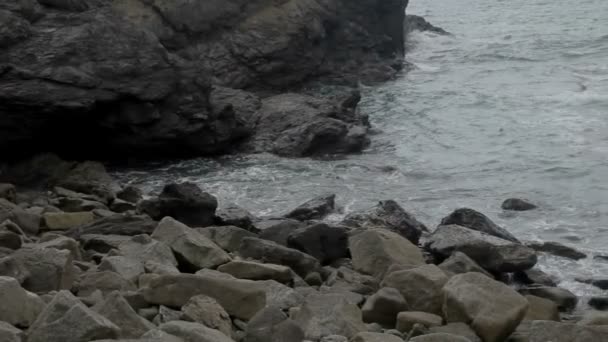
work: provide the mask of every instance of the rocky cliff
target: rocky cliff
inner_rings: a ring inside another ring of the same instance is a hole
[[[89,158],[123,155],[144,156],[223,153],[238,148],[250,151],[268,151],[290,155],[315,154],[320,141],[331,144],[323,152],[354,150],[366,144],[366,120],[356,113],[357,96],[310,99],[300,94],[278,95],[310,82],[352,84],[385,80],[399,69],[403,55],[403,23],[406,0],[5,0],[0,3],[0,150],[5,157],[19,157],[33,152],[52,151],[70,154],[84,148]],[[301,129],[289,132],[293,113],[303,112],[306,119],[295,123]],[[268,138],[280,138],[290,146],[255,143]],[[305,134],[305,138],[288,139],[291,134]],[[263,138],[255,137],[258,131],[264,131]]]

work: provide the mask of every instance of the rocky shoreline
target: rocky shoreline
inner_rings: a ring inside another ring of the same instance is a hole
[[[446,216],[434,230],[424,225],[393,200],[382,200],[373,208],[348,214],[340,224],[329,224],[322,219],[336,209],[335,195],[324,195],[289,210],[281,217],[257,217],[233,204],[218,208],[218,200],[192,183],[167,184],[160,194],[144,194],[137,188],[116,184],[99,162],[68,162],[51,155],[42,155],[3,170],[0,187],[0,341],[84,342],[89,341],[290,341],[356,342],[397,341],[605,341],[608,334],[605,298],[594,298],[588,303],[597,310],[573,311],[580,300],[535,266],[540,252],[575,259],[585,258],[586,254],[556,243],[524,243],[477,211],[463,207]],[[516,198],[504,201],[505,210],[531,210],[533,205]],[[599,287],[607,286],[603,280],[582,280]]]

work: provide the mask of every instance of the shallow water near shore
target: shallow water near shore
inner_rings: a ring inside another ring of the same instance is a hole
[[[593,255],[608,254],[608,21],[608,2],[600,0],[565,1],[525,0],[501,1],[469,0],[412,0],[408,10],[451,32],[453,36],[441,36],[431,33],[415,33],[410,36],[407,60],[414,65],[414,69],[381,86],[364,88],[360,110],[370,116],[375,132],[372,145],[363,153],[332,160],[289,159],[268,155],[234,156],[217,159],[197,159],[133,169],[113,170],[119,180],[141,186],[148,191],[156,191],[167,181],[193,181],[220,198],[220,202],[234,202],[259,215],[277,215],[314,196],[328,192],[336,193],[343,212],[328,218],[335,221],[349,211],[370,206],[380,199],[395,199],[430,227],[436,226],[443,217],[458,207],[470,207],[481,211],[521,239],[557,241],[571,245]],[[575,277],[608,277],[608,262],[589,258],[578,262],[542,255],[539,267],[563,280],[561,285],[582,296],[604,295],[608,293],[574,281]],[[524,197],[539,205],[539,210],[521,213],[507,213],[500,209],[501,201],[509,197]]]

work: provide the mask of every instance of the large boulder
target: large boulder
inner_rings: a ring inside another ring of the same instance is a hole
[[[138,235],[132,237],[128,240],[120,243],[117,249],[119,254],[127,258],[141,262],[145,266],[148,264],[152,263],[175,269],[178,263],[170,247],[164,243],[153,239],[147,235]]]
[[[533,204],[526,200],[517,198],[508,198],[510,199],[506,199],[501,205],[502,210],[519,211],[525,211],[532,210],[537,208],[537,206]]]
[[[17,205],[3,198],[0,198],[0,224],[8,220],[9,220],[15,223],[22,229],[27,233],[32,234],[37,234],[40,228],[41,219],[39,215],[26,211]]]
[[[15,278],[0,276],[0,301],[2,304],[2,310],[0,310],[0,320],[16,326],[24,327],[28,327],[32,324],[43,309],[46,304],[38,296],[23,289]]]
[[[37,293],[43,293],[66,289],[71,289],[75,278],[72,255],[69,251],[50,248],[21,248],[12,255],[16,261],[22,265],[28,271],[28,275],[23,282],[23,287],[29,291]]]
[[[396,327],[400,332],[404,332],[406,333],[412,330],[416,324],[422,325],[428,328],[432,327],[441,326],[443,323],[443,319],[441,316],[434,314],[425,312],[413,311],[405,311],[398,314],[397,319],[397,323]]]
[[[444,294],[443,313],[447,322],[462,322],[470,325],[485,342],[493,342],[504,341],[516,328],[525,316],[529,305],[527,300],[505,284],[496,281],[482,274],[474,272],[455,275],[445,285],[443,289]]]
[[[97,272],[92,270],[82,274],[79,279],[77,288],[79,297],[85,297],[93,295],[95,292],[99,291],[104,295],[108,294],[114,291],[135,291],[136,287],[134,283],[124,278],[117,273],[109,271],[101,271]]]
[[[56,185],[66,189],[86,194],[94,195],[107,202],[112,200],[115,196],[115,193],[121,189],[114,181],[110,175],[108,174],[104,165],[98,162],[88,161],[78,164],[67,172],[67,173],[57,181]]]
[[[67,291],[59,291],[38,317],[28,331],[28,342],[82,342],[100,339],[117,339],[120,332],[120,328],[107,319],[88,308],[71,294]]]
[[[222,226],[234,226],[243,228],[247,229],[251,229],[253,225],[253,221],[255,220],[255,216],[245,209],[235,204],[231,203],[223,206],[216,211],[215,217],[218,224]]]
[[[223,249],[229,252],[237,252],[240,246],[241,240],[245,237],[256,237],[256,234],[242,228],[234,226],[219,226],[221,227],[213,226],[209,227],[197,229],[198,232],[211,240]]]
[[[368,298],[362,308],[362,317],[364,322],[369,323],[377,323],[383,326],[393,328],[395,325],[398,312],[407,311],[409,307],[405,299],[397,289],[388,287],[384,287]]]
[[[514,242],[520,242],[514,236],[505,229],[499,226],[482,213],[468,208],[461,208],[456,210],[441,220],[441,225],[458,225],[506,240]]]
[[[109,294],[105,297],[104,301],[96,305],[93,310],[109,320],[121,329],[120,334],[120,338],[138,338],[148,331],[153,329],[156,327],[151,323],[137,314],[125,299],[121,296],[119,292],[116,291]]]
[[[272,264],[267,264],[249,261],[235,260],[220,266],[218,271],[230,274],[235,277],[240,279],[261,280],[275,280],[282,283],[290,283],[293,279],[293,275],[291,269],[285,266]]]
[[[43,214],[42,216],[45,228],[49,230],[67,230],[90,223],[95,220],[95,215],[91,212],[65,212],[49,213],[51,212]]]
[[[261,284],[251,281],[216,277],[208,275],[201,275],[181,274],[179,275],[165,275],[154,278],[142,290],[146,301],[153,304],[160,304],[172,307],[180,307],[184,305],[193,297],[197,295],[206,295],[215,299],[229,314],[241,319],[249,320],[258,311],[266,305],[266,295]]]
[[[336,227],[321,223],[306,227],[298,229],[291,233],[288,238],[288,247],[297,249],[318,259],[321,263],[326,264],[338,259],[349,257],[348,248],[348,230],[342,227]]]
[[[419,248],[403,237],[391,231],[380,229],[368,230],[352,235],[349,239],[349,247],[352,257],[353,267],[358,271],[382,279],[388,270],[393,265],[406,266],[412,268],[426,264],[425,260]]]
[[[492,276],[480,266],[473,260],[465,254],[461,252],[453,252],[451,256],[438,265],[438,267],[448,274],[458,274],[472,272],[478,272],[487,275],[487,276]]]
[[[304,339],[304,333],[300,327],[292,320],[287,317],[279,308],[270,306],[265,308],[260,311],[248,322],[244,342],[266,342],[270,341],[293,342],[302,342]]]
[[[312,199],[300,205],[289,212],[285,217],[294,219],[302,221],[311,220],[318,220],[322,219],[327,215],[332,212],[335,208],[335,194],[326,194]]]
[[[165,185],[161,193],[158,197],[142,201],[138,204],[140,210],[156,220],[160,220],[167,216],[171,217],[190,226],[208,226],[213,224],[215,220],[215,214],[218,204],[217,200],[214,196],[202,191],[198,184],[188,182],[182,183],[173,183]]]
[[[6,322],[0,321],[0,340],[4,342],[20,342],[24,340],[25,336],[24,332],[10,324]]]
[[[14,185],[9,183],[0,183],[0,198],[5,199],[10,202],[16,203],[17,199],[16,189]]]
[[[403,340],[396,336],[388,334],[382,333],[367,332],[363,332],[356,335],[352,340],[352,342],[402,342]]]
[[[271,219],[262,220],[255,223],[255,227],[259,232],[258,236],[259,238],[275,242],[281,245],[288,246],[288,238],[290,234],[296,230],[308,226],[304,223],[296,220],[283,218],[281,219],[275,219],[271,218]]]
[[[144,234],[152,234],[158,223],[143,215],[132,215],[124,214],[122,215],[114,215],[98,219],[90,223],[69,230],[65,235],[80,241],[82,235],[115,235],[132,236]]]
[[[528,342],[544,342],[548,341],[557,342],[571,342],[606,341],[608,334],[608,326],[587,326],[563,323],[551,321],[532,321],[528,331]]]
[[[376,206],[360,212],[354,212],[346,216],[342,222],[342,225],[359,228],[384,228],[395,232],[403,236],[416,245],[423,232],[428,231],[425,225],[418,221],[414,216],[407,212],[396,202],[392,200],[380,201]]]
[[[213,298],[203,295],[198,295],[189,299],[187,303],[181,308],[185,320],[196,322],[204,325],[210,328],[219,330],[227,336],[230,336],[232,332],[232,322],[229,315],[219,303]]]
[[[425,265],[413,269],[393,272],[386,276],[382,284],[384,286],[395,288],[401,293],[408,305],[410,310],[417,311],[421,311],[436,314],[441,314],[443,301],[443,296],[442,289],[448,280],[448,278],[444,272],[435,265]]]
[[[573,293],[569,290],[557,287],[539,286],[532,286],[528,288],[523,288],[521,291],[532,295],[550,300],[556,303],[561,311],[572,311],[576,306],[578,302],[578,297]]]
[[[159,223],[151,237],[156,240],[163,242],[171,247],[182,267],[195,271],[202,268],[214,268],[231,260],[230,256],[218,246],[210,240],[196,231],[170,217],[165,217]]]
[[[270,241],[250,237],[246,237],[241,240],[241,245],[239,249],[239,253],[242,257],[255,259],[267,263],[273,263],[288,266],[293,269],[296,273],[303,277],[309,273],[320,269],[319,261],[315,258],[309,255],[294,249],[285,247]]]
[[[524,244],[529,247],[539,252],[543,252],[557,256],[575,260],[585,259],[587,256],[586,254],[571,247],[564,245],[560,243],[556,242],[546,241],[548,242],[528,242]]]
[[[436,255],[440,258],[447,258],[457,251],[465,254],[486,270],[494,272],[512,272],[530,269],[536,264],[537,260],[536,253],[531,249],[523,245],[506,240],[481,232],[457,225],[442,225],[430,236],[426,242],[426,248]]]
[[[231,338],[219,331],[198,323],[182,321],[170,321],[172,322],[165,323],[159,326],[159,329],[169,334],[180,338],[185,342],[234,342]]]
[[[145,273],[144,264],[140,261],[135,259],[129,258],[122,256],[105,256],[102,260],[97,269],[101,271],[110,271],[119,274],[123,278],[135,284],[136,284],[138,280],[140,275]]]
[[[528,321],[539,320],[547,320],[560,321],[560,318],[558,306],[556,303],[548,299],[530,295],[526,295],[525,298],[529,301],[529,306],[524,320],[530,320]]]

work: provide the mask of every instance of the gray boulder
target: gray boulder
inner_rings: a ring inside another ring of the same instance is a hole
[[[23,287],[29,291],[37,293],[43,293],[71,288],[75,279],[72,256],[70,252],[65,250],[59,250],[52,248],[21,248],[11,256],[28,271],[28,275],[22,283]]]
[[[241,240],[241,245],[239,249],[239,254],[245,258],[250,258],[261,261],[265,263],[270,263],[288,266],[292,269],[299,275],[303,277],[309,273],[320,268],[319,261],[315,258],[309,255],[294,249],[282,246],[273,242],[251,237],[246,237]]]
[[[156,227],[157,223],[144,215],[137,215],[121,214],[98,219],[88,224],[77,227],[70,230],[64,234],[79,241],[83,235],[97,234],[100,235],[114,235],[133,236],[145,234],[151,235]]]
[[[52,230],[67,230],[83,225],[87,224],[95,220],[95,215],[91,212],[58,212],[56,213],[47,213],[43,214],[42,218],[44,223],[45,228]]]
[[[240,246],[241,240],[245,237],[256,237],[256,234],[242,228],[234,226],[222,226],[220,227],[213,226],[209,227],[196,229],[196,231],[208,238],[223,249],[229,252],[237,252]]]
[[[398,331],[404,332],[408,332],[412,330],[416,324],[422,325],[428,328],[432,327],[441,326],[443,323],[443,318],[437,315],[425,312],[413,311],[405,311],[398,314],[397,319],[397,323],[396,327]]]
[[[4,276],[13,278],[17,280],[21,284],[28,278],[31,276],[25,264],[21,263],[16,259],[10,255],[0,258],[0,276]]]
[[[342,222],[342,225],[358,228],[384,228],[395,232],[410,240],[413,244],[417,244],[422,233],[428,231],[427,227],[416,219],[414,216],[407,212],[396,202],[392,200],[380,201],[375,207],[359,212],[352,213],[346,216]]]
[[[17,205],[3,198],[0,198],[0,223],[10,220],[18,225],[21,229],[27,233],[32,234],[37,234],[40,228],[40,215],[28,212],[23,209]]]
[[[465,337],[471,342],[482,342],[475,332],[467,324],[460,322],[455,322],[453,323],[449,323],[443,326],[436,327],[432,327],[428,330],[432,333],[443,333],[448,334]]]
[[[492,272],[512,272],[530,269],[536,264],[537,260],[536,253],[531,249],[522,245],[458,225],[442,225],[429,237],[426,243],[426,248],[440,258],[447,258],[453,253],[458,251],[465,254],[476,262],[485,269]]]
[[[238,260],[234,260],[219,267],[218,271],[230,274],[235,277],[240,279],[261,280],[275,280],[282,283],[288,283],[292,281],[293,277],[291,269],[285,266],[270,264],[266,264],[255,262]]]
[[[29,327],[34,321],[43,309],[46,304],[38,296],[23,289],[15,278],[0,276],[0,301],[2,304],[2,310],[0,310],[0,320],[16,326],[25,327]]]
[[[272,241],[284,246],[288,246],[288,238],[291,233],[298,229],[306,227],[306,224],[296,220],[283,218],[281,219],[266,219],[255,223],[255,226],[259,231],[258,237],[262,239]]]
[[[504,201],[501,206],[502,210],[519,211],[525,211],[532,210],[537,208],[537,206],[533,204],[526,200],[517,198],[509,198]]]
[[[415,342],[472,342],[465,337],[457,335],[446,333],[432,333],[414,337],[408,341]]]
[[[189,182],[183,183],[173,183],[165,185],[160,195],[156,198],[142,201],[138,204],[139,210],[149,215],[156,220],[160,220],[165,217],[169,216],[189,226],[198,226],[202,227],[212,225],[215,220],[215,214],[218,204],[217,200],[214,196],[202,191],[197,184]]]
[[[113,339],[118,338],[120,332],[120,328],[107,319],[88,308],[67,291],[59,291],[52,300],[41,313],[28,331],[28,342],[85,342],[100,339]]]
[[[197,295],[190,298],[186,304],[182,306],[181,310],[183,313],[184,320],[191,321],[202,324],[210,328],[218,330],[227,336],[231,336],[232,330],[232,322],[229,315],[219,303],[213,298],[203,295]]]
[[[557,282],[554,277],[544,272],[537,268],[532,268],[532,269],[516,272],[514,274],[514,280],[523,284],[529,285],[533,284],[553,287],[557,286]]]
[[[285,215],[285,217],[302,221],[311,220],[318,220],[322,219],[329,214],[335,209],[335,194],[326,194],[312,199],[300,205]]]
[[[233,203],[230,203],[217,210],[215,215],[217,223],[222,226],[234,226],[246,229],[252,229],[255,216],[245,209]]]
[[[93,310],[109,320],[121,329],[120,334],[120,338],[138,338],[148,331],[156,328],[153,324],[138,315],[124,298],[120,294],[120,293],[116,291],[110,293],[105,297],[104,301],[93,307]]]
[[[83,250],[90,251],[105,254],[109,252],[113,249],[118,249],[121,243],[125,242],[131,239],[131,236],[114,235],[90,234],[80,235],[79,241],[81,242]]]
[[[328,224],[319,223],[293,231],[289,236],[287,242],[289,247],[294,248],[312,256],[319,260],[323,264],[327,264],[339,259],[349,257],[348,248],[348,232],[346,228],[342,227],[329,226]]]
[[[496,281],[486,276],[476,272],[472,272],[453,276],[446,284],[443,289],[444,294],[443,313],[447,322],[462,322],[470,325],[485,342],[493,342],[504,341],[516,328],[525,316],[529,305],[527,300],[505,284]]]
[[[443,301],[442,287],[448,282],[448,278],[444,272],[435,265],[425,265],[410,270],[398,271],[387,274],[382,283],[383,286],[395,288],[399,291],[412,311],[421,311],[436,314],[441,314]]]
[[[132,282],[122,277],[117,273],[109,271],[90,271],[85,273],[84,273],[79,277],[77,289],[79,297],[88,297],[98,290],[104,295],[114,291],[136,291],[136,286]]]
[[[586,326],[548,321],[532,321],[528,331],[528,342],[544,342],[548,341],[557,342],[571,342],[606,341],[608,334],[608,327],[604,326]]]
[[[145,267],[151,263],[161,265],[167,268],[177,270],[176,267],[178,263],[170,247],[164,243],[153,239],[147,235],[137,235],[119,244],[118,249],[119,254],[127,258],[138,261],[143,263]]]
[[[109,174],[108,174],[104,165],[98,162],[90,161],[85,161],[76,165],[57,181],[56,185],[67,189],[81,193],[94,195],[106,201],[109,201],[115,197],[115,193],[120,189]]]
[[[2,198],[10,202],[16,203],[17,199],[16,189],[14,185],[13,184],[5,183],[0,183],[0,198]],[[0,15],[1,16],[9,14],[8,12],[3,11]]]
[[[557,242],[552,242],[529,242],[525,243],[528,247],[540,252],[543,252],[557,256],[571,259],[578,260],[586,258],[587,256],[586,254],[575,249]]]
[[[151,237],[156,240],[163,242],[171,247],[182,267],[195,271],[204,268],[214,268],[231,260],[228,254],[211,241],[196,231],[170,217],[165,217],[159,223]]]
[[[143,197],[143,191],[137,187],[130,185],[123,187],[116,195],[117,198],[127,202],[133,203],[135,204],[139,202]]]
[[[569,290],[557,287],[537,286],[532,286],[527,288],[523,288],[521,291],[528,294],[550,300],[556,303],[561,311],[572,311],[576,306],[578,302],[578,297],[573,293]]]
[[[82,261],[83,259],[79,243],[76,240],[63,236],[50,233],[42,236],[38,242],[37,247],[40,248],[51,248],[59,250],[65,250],[70,252],[74,261]]]
[[[529,306],[524,320],[534,321],[532,320],[547,320],[560,321],[559,309],[557,304],[551,300],[531,295],[527,295],[524,297],[528,300]]]
[[[0,341],[7,342],[20,342],[24,340],[25,336],[24,332],[17,328],[6,322],[0,321]]]
[[[293,342],[302,342],[304,339],[304,333],[300,327],[292,320],[287,317],[279,308],[270,306],[265,308],[260,311],[248,322],[244,342],[266,342],[270,341]]]
[[[166,323],[159,326],[159,329],[169,334],[180,338],[185,342],[235,342],[230,338],[217,330],[209,328],[201,324],[197,323],[181,321],[174,321]]]
[[[362,273],[374,276],[381,280],[392,265],[400,265],[413,268],[419,266],[424,265],[425,261],[419,248],[403,237],[390,231],[381,229],[367,230],[350,236],[349,241],[349,247],[352,257],[354,269]]]
[[[472,272],[478,272],[491,277],[491,275],[473,260],[465,254],[457,251],[452,253],[450,257],[437,266],[448,274],[458,274]]]
[[[364,322],[369,323],[378,323],[385,327],[395,327],[398,312],[408,311],[408,303],[397,289],[388,287],[384,287],[368,298],[362,308],[362,317]]]
[[[402,338],[392,335],[383,333],[363,332],[356,335],[352,340],[352,342],[403,342]]]
[[[134,259],[129,258],[122,256],[105,256],[102,260],[97,269],[100,271],[110,271],[119,274],[123,278],[133,283],[133,284],[137,284],[140,275],[145,273],[144,265],[141,261]]]
[[[499,226],[483,214],[472,209],[466,208],[462,208],[456,210],[446,217],[441,220],[441,225],[457,225],[481,232],[506,240],[513,242],[520,242],[514,236],[505,229]]]

